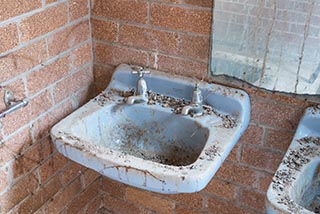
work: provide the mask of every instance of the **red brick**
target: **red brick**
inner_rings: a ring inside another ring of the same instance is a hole
[[[67,13],[67,5],[64,3],[59,4],[59,5],[52,7],[49,8],[44,11],[35,14],[20,21],[19,26],[19,27],[21,34],[21,40],[24,42],[31,40],[39,36],[43,35],[60,27],[66,24],[68,20]]]
[[[35,191],[25,200],[23,202],[19,207],[18,213],[33,213],[36,211],[54,195],[62,187],[60,181],[59,176],[56,176],[52,179],[46,184]]]
[[[243,185],[250,186],[255,186],[257,182],[257,176],[255,171],[247,167],[225,161],[221,167],[218,171],[216,175],[219,178],[230,181],[239,183]]]
[[[54,89],[54,98],[56,102],[60,102],[61,101],[67,97],[78,91],[82,88],[90,86],[91,85],[93,81],[92,72],[89,68],[83,68],[83,69],[73,74],[67,78],[57,84],[56,85]]]
[[[74,60],[73,65],[75,69],[80,67],[85,64],[91,62],[92,58],[91,52],[92,54],[92,48],[91,43],[87,43],[72,51],[72,55],[73,59]]]
[[[98,0],[93,2],[92,7],[92,11],[93,15],[95,15],[108,18],[118,19],[126,21],[142,23],[146,23],[147,21],[148,11],[147,13],[148,7],[148,3],[144,1],[140,0],[133,1],[129,0],[118,0],[108,1]]]
[[[96,181],[87,188],[70,203],[67,207],[67,213],[78,213],[79,210],[83,208],[99,193],[99,189],[100,183],[99,181]]]
[[[57,0],[45,0],[45,3],[48,4],[53,3],[59,1]]]
[[[272,181],[273,175],[273,173],[268,173],[264,172],[266,173],[261,173],[261,175],[259,177],[259,190],[264,192],[268,192],[267,191]]]
[[[177,205],[175,210],[175,214],[200,214],[202,213],[201,210],[197,210],[189,208],[183,206]]]
[[[42,6],[41,1],[42,0],[34,0],[22,1],[16,0],[12,0],[10,1],[6,1],[1,3],[0,12],[0,21],[6,20],[8,19],[22,14],[33,10],[41,7]]]
[[[71,21],[82,17],[88,15],[89,15],[89,4],[88,0],[71,0],[69,3],[69,7],[70,17]]]
[[[87,206],[85,213],[88,214],[98,214],[98,211],[101,206],[102,202],[102,197],[99,195],[97,195]]]
[[[36,120],[32,125],[33,129],[33,136],[35,141],[41,140],[45,137],[49,136],[49,133],[52,127],[58,122],[69,114],[74,110],[73,107],[72,100],[67,100],[67,101],[55,107],[52,111],[48,112],[44,115]]]
[[[75,97],[75,98],[77,101],[77,107],[79,107],[83,105],[88,102],[88,101],[96,96],[95,91],[94,85],[93,84],[89,86],[84,88],[77,93]]]
[[[252,166],[260,168],[264,170],[267,170],[274,171],[277,169],[283,158],[283,154],[281,153],[276,152],[263,149],[257,148],[251,146],[245,145],[242,152],[241,162],[248,164]]]
[[[5,169],[0,169],[0,192],[2,192],[8,187],[9,183],[8,171]]]
[[[59,171],[63,169],[63,167],[67,164],[68,160],[63,156],[61,154],[57,153],[43,164],[39,169],[40,179],[41,177],[41,183],[45,183],[51,177]]]
[[[216,195],[216,196],[221,197],[227,199],[235,199],[237,196],[237,192],[238,194],[239,187],[229,182],[223,181],[213,178],[211,181],[204,190],[204,192],[205,192]]]
[[[36,175],[32,174],[30,174],[30,175],[24,178],[17,183],[7,192],[1,195],[0,196],[0,205],[1,203],[0,209],[0,213],[6,213],[25,198],[33,191],[35,190],[38,185],[38,181]]]
[[[201,62],[189,60],[178,58],[161,55],[158,55],[154,58],[158,58],[157,59],[155,64],[158,69],[162,71],[166,71],[172,73],[185,76],[201,79],[203,79],[208,75],[207,70],[208,72],[208,63]]]
[[[97,95],[104,90],[105,90],[105,89],[107,86],[105,84],[101,83],[98,82],[97,84],[96,82],[94,87],[96,88],[94,88],[96,95]]]
[[[208,60],[209,56],[210,44],[210,37],[208,36],[196,36],[186,35],[182,35],[181,38],[180,49],[178,55],[182,57],[186,57],[195,59],[204,60]]]
[[[4,56],[0,58],[0,82],[2,82],[8,80],[37,65],[43,62],[47,59],[46,45],[44,41],[42,40],[41,40],[21,49],[20,49],[13,53]]]
[[[29,94],[33,94],[47,87],[66,76],[70,71],[70,61],[68,56],[64,56],[64,57],[58,59],[52,63],[39,70],[33,72],[28,75],[27,80],[27,85],[29,92]]]
[[[238,142],[231,151],[229,155],[228,155],[226,160],[238,162],[237,161],[241,160],[240,159],[241,153],[241,149],[242,147],[241,142]]]
[[[97,62],[104,63],[116,66],[122,63],[133,64],[135,64],[143,66],[147,65],[148,58],[148,54],[146,52],[138,50],[126,48],[127,47],[113,46],[96,42],[94,52],[95,58],[95,62]]]
[[[92,29],[92,34],[94,39],[95,39],[112,42],[116,42],[118,39],[118,31],[119,25],[117,22],[106,20],[102,20],[94,19],[95,18],[91,19]]]
[[[17,133],[13,136],[0,145],[0,165],[2,165],[16,157],[32,144],[31,134],[29,128],[26,128],[21,131]]]
[[[247,129],[241,137],[239,141],[244,143],[247,144],[253,144],[260,145],[264,142],[262,142],[263,136],[263,128],[253,124],[250,124]]]
[[[52,100],[51,95],[49,91],[45,91],[30,100],[29,99],[29,104],[24,108],[20,109],[16,112],[13,114],[8,115],[8,116],[3,119],[4,130],[5,134],[9,134],[15,131],[19,128],[26,124],[31,120],[37,117],[41,114],[49,109],[52,105]],[[12,121],[16,121],[13,124]]]
[[[40,191],[35,191],[35,192],[24,200],[19,206],[17,213],[34,213],[41,207],[42,203]]]
[[[64,189],[55,195],[45,208],[45,213],[58,213],[64,208],[65,208],[68,203],[69,202],[82,190],[81,188],[81,184],[80,179],[77,179],[69,185]]]
[[[183,0],[158,0],[158,2],[165,2],[179,4],[177,3],[182,4],[183,2]]]
[[[102,178],[102,190],[111,195],[114,197],[120,198],[124,198],[125,194],[125,185],[119,182],[114,181],[110,179],[103,177]]]
[[[242,190],[242,191],[241,195],[240,200],[243,205],[248,206],[252,208],[254,208],[258,210],[266,212],[265,211],[265,194],[260,193],[255,191],[249,190]]]
[[[50,56],[54,56],[69,49],[90,38],[89,24],[87,20],[75,24],[59,31],[54,34],[48,38],[48,48],[49,54]]]
[[[178,194],[168,195],[168,199],[169,198],[177,202],[176,203],[176,204],[180,204],[184,206],[188,207],[192,209],[201,209],[202,207],[203,201],[202,194],[198,193],[194,193],[192,194]]]
[[[133,26],[129,25],[122,25],[120,29],[120,42],[125,45],[137,48],[162,52],[163,53],[174,54],[174,55],[178,54],[179,48],[179,43],[181,43],[181,37],[178,33],[166,31],[154,30],[149,28]]]
[[[17,27],[15,23],[11,23],[2,27],[0,27],[0,38],[1,44],[0,49],[0,53],[3,52],[7,51],[13,48],[18,45],[18,34]],[[1,18],[1,14],[0,16]]]
[[[113,66],[106,65],[94,64],[93,70],[94,78],[95,83],[101,83],[103,86],[103,88],[106,88],[111,80],[113,72],[115,69],[115,67]]]
[[[244,214],[251,213],[242,208],[229,202],[224,201],[212,198],[208,198],[207,200],[207,204],[205,208],[205,210],[209,212],[211,214]]]
[[[81,165],[72,161],[64,168],[64,169],[62,174],[61,177],[64,184],[67,184],[71,182],[76,178],[79,177],[84,171],[85,169],[86,168]]]
[[[83,183],[85,188],[98,178],[101,175],[95,171],[94,171],[90,169],[86,169],[88,170],[84,171],[83,176]]]
[[[284,152],[287,151],[288,148],[291,143],[294,133],[292,132],[280,130],[276,130],[268,129],[266,130],[265,145],[266,146],[273,149],[278,149]]]
[[[181,7],[176,7],[154,3],[151,3],[151,24],[157,26],[165,28],[179,30],[188,32],[192,32],[206,35],[210,35],[211,23],[211,11],[192,9]]]
[[[158,197],[157,195],[147,191],[141,190],[139,190],[135,188],[127,187],[126,190],[126,200],[134,204],[140,205],[151,210],[154,210],[161,213],[173,213],[175,207],[174,203],[168,200]]]
[[[51,154],[52,150],[51,146],[48,141],[44,141],[43,143],[38,143],[32,146],[25,152],[18,157],[16,157],[14,164],[13,162],[13,167],[12,169],[13,173],[13,177],[15,178],[27,173],[32,169],[38,166],[43,161]]]
[[[104,197],[104,207],[108,209],[112,213],[126,214],[127,213],[141,213],[142,209],[138,208],[136,205],[136,204],[131,203],[128,201],[123,200],[113,197],[109,195],[105,194]]]
[[[209,0],[184,0],[185,3],[188,4],[196,6],[211,8],[210,9],[213,7],[213,1]]]
[[[262,125],[266,125],[275,128],[280,128],[290,130],[294,130],[296,127],[302,115],[304,110],[301,108],[295,108],[291,106],[277,102],[267,102],[262,100],[254,99],[253,99],[251,103],[252,105],[252,121],[254,121]]]

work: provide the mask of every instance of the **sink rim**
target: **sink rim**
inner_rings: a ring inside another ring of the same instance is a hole
[[[209,88],[213,93],[218,95],[223,98],[233,100],[238,103],[241,108],[236,116],[239,122],[235,127],[229,128],[208,126],[209,130],[209,135],[204,147],[199,156],[195,162],[186,166],[178,166],[166,165],[147,160],[143,160],[143,164],[138,165],[142,159],[134,156],[128,155],[134,161],[128,162],[122,153],[115,150],[101,149],[101,152],[88,152],[84,154],[86,161],[78,153],[84,148],[78,148],[73,145],[78,139],[67,138],[62,135],[65,133],[59,133],[59,130],[68,129],[63,125],[67,119],[69,123],[75,118],[79,119],[84,115],[93,113],[104,108],[96,103],[92,100],[54,126],[51,131],[52,140],[56,145],[58,151],[69,158],[74,160],[77,158],[87,162],[82,164],[103,174],[109,173],[109,178],[144,189],[162,193],[168,193],[197,192],[204,188],[217,171],[248,125],[250,116],[250,102],[249,97],[244,91],[214,84],[200,82],[199,88]],[[157,78],[163,78],[172,81],[179,81],[189,87],[193,87],[192,79],[164,73],[156,71],[152,73],[152,77]],[[106,89],[105,92],[111,88],[118,89],[122,87],[131,87],[118,82],[117,75],[128,73],[128,65],[119,65],[113,76],[112,81]],[[138,174],[144,172],[149,173],[144,175],[146,180],[150,182],[146,184],[134,184],[126,178],[120,177],[120,174],[129,173],[131,169]],[[208,127],[204,125],[206,121],[202,119],[195,118],[203,127]],[[218,149],[220,155],[209,156]],[[159,185],[153,180],[167,181]],[[108,170],[102,172],[97,167],[103,167]],[[95,166],[92,161],[99,162],[100,166]],[[114,178],[110,175],[109,171],[115,172]],[[199,158],[204,154],[204,158]],[[133,104],[136,105],[145,105],[143,104]]]
[[[320,163],[320,145],[310,145],[315,149],[314,153],[309,156],[303,156],[310,159],[307,163],[303,164],[299,170],[293,169],[288,173],[290,169],[284,162],[285,158],[289,156],[290,151],[296,150],[304,147],[308,144],[299,143],[299,139],[300,140],[307,137],[313,137],[320,138],[320,132],[315,131],[306,124],[305,123],[311,119],[320,120],[320,106],[313,106],[306,109],[304,114],[300,121],[292,141],[280,165],[279,166],[267,191],[267,209],[269,209],[270,213],[274,213],[273,209],[274,210],[281,210],[281,212],[290,213],[293,211],[289,209],[295,209],[300,212],[311,214],[315,213],[303,207],[295,200],[296,198],[295,194],[296,194],[295,188],[300,187],[298,183],[305,172],[314,164],[319,165]],[[277,186],[278,179],[276,177],[277,172],[284,172],[287,174],[292,174],[293,179],[289,176],[290,178],[285,185],[286,189],[282,191],[276,188],[273,188],[273,185]],[[287,206],[282,203],[279,203],[279,198],[287,196],[291,203],[291,207]],[[319,156],[314,156],[315,153]]]

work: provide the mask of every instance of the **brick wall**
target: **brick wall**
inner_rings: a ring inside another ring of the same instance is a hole
[[[250,96],[252,108],[250,126],[235,147],[214,178],[204,190],[198,193],[177,195],[167,195],[157,194],[137,189],[103,178],[102,185],[104,200],[104,208],[109,211],[117,213],[173,213],[180,214],[215,213],[219,214],[248,213],[252,214],[265,213],[265,194],[274,173],[293,137],[294,131],[305,107],[311,104],[307,100],[294,97],[265,92],[243,85],[242,89],[246,90]],[[94,76],[98,91],[103,90],[107,85],[115,66],[121,63],[130,63],[148,66],[158,70],[199,78],[207,77],[209,56],[209,39],[211,27],[211,0],[138,0],[134,1],[126,0],[116,0],[112,1],[94,0],[92,7],[92,19],[94,59]]]
[[[162,195],[136,189],[101,177],[96,173],[68,160],[57,153],[48,135],[48,131],[52,125],[84,103],[92,93],[91,88],[93,81],[98,92],[106,87],[115,66],[121,63],[130,63],[144,65],[159,70],[189,76],[200,79],[207,77],[208,69],[212,0],[91,0],[92,11],[88,11],[88,0],[34,0],[26,1],[8,0],[0,7],[0,98],[6,89],[12,90],[18,98],[26,97],[31,101],[28,106],[3,119],[0,131],[0,213],[94,213],[103,205],[105,210],[122,213],[264,213],[265,194],[274,172],[290,142],[299,119],[309,102],[293,97],[267,93],[246,86],[242,86],[250,95],[252,107],[250,126],[209,185],[200,193],[176,195]],[[5,107],[0,101],[0,110]],[[90,35],[92,27],[93,43]]]
[[[48,136],[48,132],[52,125],[85,102],[90,96],[93,80],[92,63],[90,13],[88,0],[30,0],[26,1],[14,0],[1,0],[0,16],[0,100],[5,90],[10,89],[18,99],[26,97],[30,102],[28,106],[4,118],[0,130],[0,213],[60,213],[92,213],[100,207],[101,199],[98,193],[101,183],[99,175],[90,170],[80,166],[58,154]],[[2,111],[5,107],[1,100],[0,105]]]

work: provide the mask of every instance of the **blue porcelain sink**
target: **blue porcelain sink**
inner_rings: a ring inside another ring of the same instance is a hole
[[[249,98],[246,92],[214,84],[200,83],[199,87],[204,97],[204,115],[195,117],[180,115],[177,103],[188,102],[191,98],[194,85],[194,81],[190,79],[159,72],[153,72],[145,77],[149,91],[149,98],[152,102],[129,105],[125,102],[126,98],[132,94],[130,89],[135,88],[137,77],[131,74],[133,68],[123,64],[117,68],[109,85],[102,93],[53,127],[51,135],[58,151],[67,157],[110,178],[136,187],[167,194],[199,191],[205,187],[215,174],[248,125],[250,110]]]
[[[272,182],[269,187],[267,194],[267,214],[279,214],[294,213],[309,214],[320,213],[320,106],[307,108],[299,124],[293,139],[283,160],[275,174]]]

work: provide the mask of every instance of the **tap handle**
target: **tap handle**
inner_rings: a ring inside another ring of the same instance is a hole
[[[145,74],[149,74],[150,72],[149,70],[145,70],[143,67],[139,66],[134,66],[136,67],[132,67],[132,74],[138,74],[138,75],[141,79],[144,75]]]
[[[198,83],[196,83],[193,91],[192,102],[192,103],[202,105],[203,99],[201,91],[199,88],[199,87]]]

